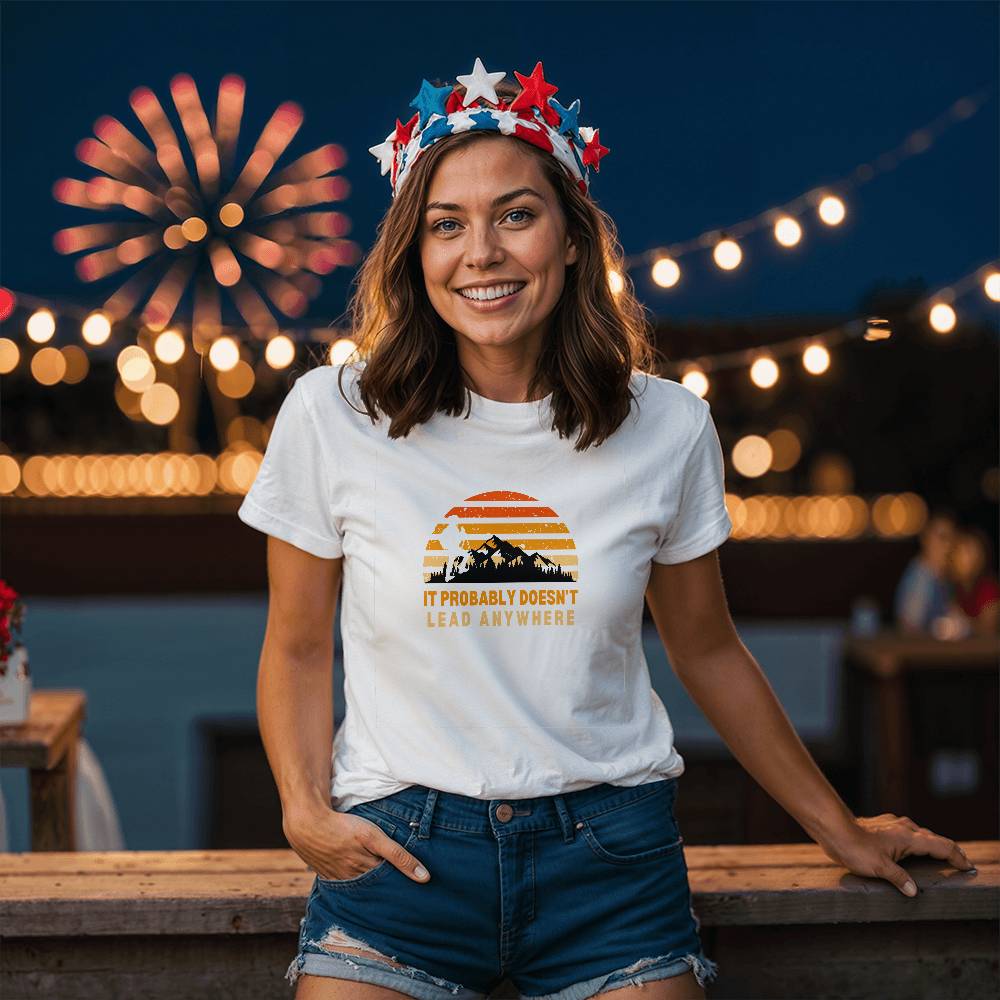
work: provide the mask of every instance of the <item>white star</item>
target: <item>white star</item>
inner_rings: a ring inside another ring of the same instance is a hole
[[[396,130],[394,128],[383,143],[369,147],[369,152],[380,161],[380,176],[384,176],[390,171],[395,153],[393,142]]]
[[[452,126],[453,133],[459,133],[471,130],[474,124],[472,117],[473,112],[463,110],[454,112],[449,115],[448,119]]]
[[[589,144],[593,139],[595,129],[592,127],[580,126],[578,130],[585,143]]]
[[[499,130],[502,134],[509,135],[514,134],[516,124],[523,121],[516,116],[516,114],[507,110],[494,112],[493,116],[499,124]]]
[[[467,107],[480,96],[494,105],[500,103],[494,88],[496,84],[503,80],[506,75],[505,71],[488,73],[480,58],[477,56],[471,75],[457,75],[456,80],[467,89],[463,102],[463,107]]]

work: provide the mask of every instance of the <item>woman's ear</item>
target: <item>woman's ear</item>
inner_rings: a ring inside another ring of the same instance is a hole
[[[578,256],[577,248],[568,235],[566,238],[566,254],[564,262],[565,265],[575,264],[577,260]]]

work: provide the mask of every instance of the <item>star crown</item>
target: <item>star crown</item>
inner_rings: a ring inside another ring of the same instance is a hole
[[[471,73],[457,76],[455,85],[435,86],[424,78],[420,90],[408,105],[416,110],[405,124],[397,118],[395,127],[383,142],[368,149],[379,162],[381,175],[389,174],[393,199],[397,195],[416,161],[424,150],[446,136],[469,131],[494,131],[526,141],[553,155],[584,195],[589,194],[591,165],[599,173],[601,158],[611,151],[600,143],[599,129],[578,125],[580,100],[565,107],[553,97],[559,89],[545,80],[542,62],[538,61],[530,75],[514,74],[522,89],[516,97],[508,101],[498,98],[495,88],[507,75],[505,71],[488,72],[478,56]]]

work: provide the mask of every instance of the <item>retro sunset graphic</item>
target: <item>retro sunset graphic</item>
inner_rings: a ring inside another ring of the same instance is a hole
[[[578,560],[574,542],[567,527],[552,508],[529,495],[511,491],[490,491],[472,495],[447,512],[443,521],[437,524],[427,544],[424,557],[424,582],[431,583],[577,582]]]

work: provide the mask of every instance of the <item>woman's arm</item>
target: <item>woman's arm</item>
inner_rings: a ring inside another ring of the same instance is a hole
[[[653,563],[646,594],[652,616],[676,675],[743,767],[780,804],[833,859],[857,873],[887,878],[902,891],[911,878],[895,861],[909,854],[930,854],[964,870],[972,866],[954,842],[925,830],[905,817],[856,818],[828,782],[798,736],[759,665],[740,640],[728,611],[716,550],[678,565]]]
[[[320,558],[270,534],[268,538],[269,609],[257,681],[257,713],[262,740],[281,800],[284,833],[293,850],[322,878],[351,879],[373,868],[383,857],[416,882],[430,878],[417,859],[368,819],[333,810],[330,799],[333,732],[333,634],[336,605],[341,581],[343,558]]]
[[[268,618],[257,679],[257,709],[260,732],[285,815],[330,808],[331,754],[333,735],[333,690],[332,683],[334,618],[341,578],[343,558],[322,559],[271,535],[267,547],[269,591]]]

